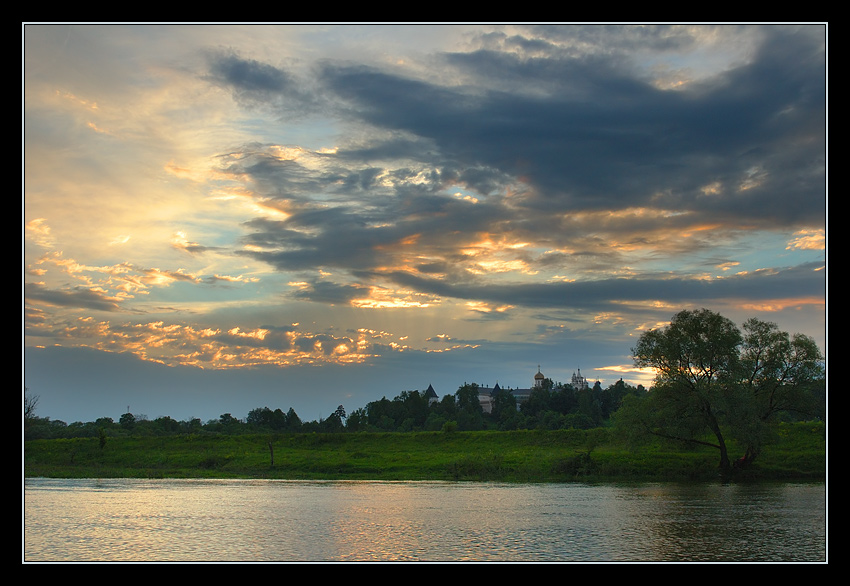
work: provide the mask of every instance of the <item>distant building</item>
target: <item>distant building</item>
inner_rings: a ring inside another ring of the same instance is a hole
[[[429,384],[428,388],[425,392],[425,396],[428,400],[429,407],[435,403],[439,402],[439,398],[431,384]]]
[[[523,402],[529,399],[530,395],[534,390],[543,388],[546,378],[542,373],[538,365],[538,370],[533,379],[533,386],[530,388],[505,389],[515,398],[518,410]],[[496,395],[504,388],[497,383],[492,387],[482,385],[478,386],[478,398],[482,408],[485,413],[492,413],[492,410]],[[575,390],[584,390],[590,388],[586,378],[581,375],[580,368],[578,371],[573,373],[570,384]],[[439,397],[430,383],[425,393],[430,405],[439,401]]]
[[[538,371],[534,376],[534,388],[542,388],[545,379],[544,375],[540,372],[540,367],[538,364]]]
[[[571,386],[576,390],[585,390],[590,387],[586,378],[581,375],[580,369],[579,368],[577,374],[574,372],[571,379]]]
[[[540,371],[539,365],[538,370],[533,379],[533,384],[532,388],[527,388],[505,389],[516,399],[517,408],[519,408],[521,403],[527,400],[534,389],[543,388],[545,377]],[[502,388],[498,383],[493,387],[479,387],[479,401],[485,413],[491,413],[495,396]]]

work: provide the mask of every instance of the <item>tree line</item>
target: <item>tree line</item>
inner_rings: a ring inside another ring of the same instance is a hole
[[[238,434],[272,432],[280,433],[345,432],[464,431],[492,430],[593,428],[603,425],[617,409],[626,395],[643,395],[647,391],[640,385],[635,387],[621,380],[603,389],[598,381],[593,387],[578,390],[547,378],[519,408],[515,397],[506,389],[499,390],[492,398],[492,413],[484,412],[479,399],[479,385],[464,383],[455,393],[444,396],[433,404],[422,390],[404,391],[390,400],[385,396],[349,413],[341,405],[328,417],[313,421],[303,421],[291,407],[286,411],[265,406],[252,409],[243,420],[227,413],[203,423],[198,417],[180,421],[164,415],[151,420],[144,415],[122,414],[117,421],[110,417],[102,417],[90,422],[64,422],[34,415],[39,397],[25,393],[25,439],[45,439],[100,436],[104,432],[112,436],[133,435],[168,435],[202,433]]]
[[[555,382],[547,377],[541,386],[533,389],[528,399],[518,406],[516,397],[506,389],[500,389],[491,398],[491,412],[485,412],[479,400],[479,385],[465,382],[454,394],[448,394],[432,404],[423,391],[405,391],[391,400],[385,397],[351,413],[346,420],[346,428],[353,431],[436,431],[457,430],[461,431],[539,429],[555,430],[572,428],[587,429],[601,426],[619,406],[625,396],[631,394],[641,395],[647,391],[641,386],[634,387],[620,380],[604,389],[598,381],[592,388],[576,389],[570,385]]]
[[[205,422],[198,418],[191,418],[187,420],[176,420],[167,415],[151,419],[144,415],[135,415],[129,412],[121,415],[117,421],[110,417],[102,417],[90,422],[76,422],[68,424],[64,421],[35,416],[31,407],[24,420],[24,436],[25,440],[94,437],[100,437],[105,433],[112,437],[129,436],[163,436],[187,434],[225,434],[234,435],[269,431],[298,433],[303,432],[325,432],[340,431],[332,425],[334,419],[303,422],[291,407],[286,413],[279,409],[272,410],[265,407],[250,411],[247,418],[240,419],[227,412]],[[27,400],[37,403],[37,397],[32,396]]]

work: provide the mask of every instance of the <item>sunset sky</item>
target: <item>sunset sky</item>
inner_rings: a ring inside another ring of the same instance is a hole
[[[651,375],[634,370],[630,352],[641,332],[664,324],[680,309],[710,308],[737,322],[754,316],[810,336],[826,351],[827,82],[826,25],[323,25],[94,25],[22,25],[23,377],[26,388],[40,398],[37,415],[70,422],[132,414],[208,421],[226,412],[243,419],[255,407],[293,409],[306,421],[431,384],[442,397],[466,382],[528,388],[537,370],[566,383],[577,369],[591,381],[650,384]]]

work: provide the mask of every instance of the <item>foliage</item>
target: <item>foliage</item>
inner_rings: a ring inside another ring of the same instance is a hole
[[[750,319],[744,325],[743,333],[728,319],[711,310],[680,311],[665,328],[644,332],[633,351],[635,366],[655,369],[657,376],[653,390],[642,398],[626,401],[615,417],[616,424],[625,437],[646,434],[677,441],[713,447],[719,452],[719,468],[725,475],[733,468],[728,443],[733,439],[743,453],[734,466],[744,467],[750,464],[774,435],[781,414],[796,410],[812,409],[815,389],[824,376],[821,353],[812,339],[798,334],[792,337],[778,330],[776,324]]]

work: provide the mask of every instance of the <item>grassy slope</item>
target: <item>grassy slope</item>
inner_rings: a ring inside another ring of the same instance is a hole
[[[97,439],[43,440],[25,441],[24,474],[28,477],[248,478],[386,480],[479,480],[521,482],[553,482],[577,480],[706,480],[716,478],[717,452],[707,447],[693,450],[653,443],[634,450],[602,438],[587,455],[593,438],[601,431],[568,431],[367,433],[222,436],[218,435],[108,438],[102,450]],[[777,443],[768,448],[748,476],[769,479],[824,479],[826,474],[825,425],[805,423],[782,425]],[[269,441],[274,445],[274,463],[272,467]]]

